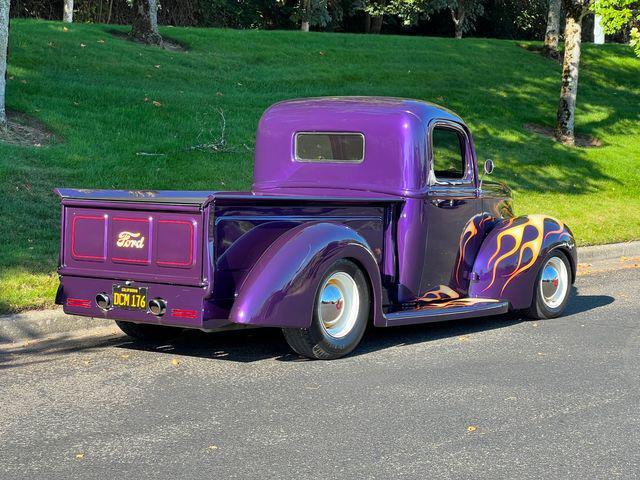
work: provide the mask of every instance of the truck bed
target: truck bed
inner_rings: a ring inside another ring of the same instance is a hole
[[[392,276],[395,270],[393,250],[384,248],[385,238],[389,238],[393,206],[399,198],[366,192],[325,192],[311,195],[294,189],[276,192],[215,192],[92,190],[58,189],[63,205],[63,227],[59,271],[61,283],[58,299],[67,313],[205,329],[217,328],[228,324],[228,314],[245,277],[266,249],[284,232],[303,223],[318,222],[336,222],[354,229],[367,240],[385,278]],[[114,308],[104,311],[98,308],[94,300],[97,293],[111,293],[114,288],[122,285],[147,289],[149,298],[166,297],[170,307],[166,315],[157,317],[139,309]]]

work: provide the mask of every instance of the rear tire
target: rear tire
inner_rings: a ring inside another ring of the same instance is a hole
[[[566,255],[561,250],[553,250],[547,254],[542,264],[535,284],[532,304],[526,312],[527,317],[534,319],[549,319],[558,317],[562,315],[565,309],[569,299],[572,282],[572,272],[571,267]]]
[[[138,340],[152,342],[163,341],[173,339],[178,336],[182,332],[181,328],[149,324],[140,324],[124,321],[116,321],[117,326],[127,335]]]
[[[301,329],[284,328],[283,333],[287,342],[294,351],[309,358],[326,360],[340,358],[352,352],[360,342],[367,326],[370,308],[370,294],[367,280],[361,269],[351,261],[341,258],[329,268],[323,277],[317,290],[314,306],[312,322],[309,328]]]

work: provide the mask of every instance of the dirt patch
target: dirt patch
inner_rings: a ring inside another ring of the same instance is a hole
[[[188,50],[187,46],[173,39],[169,38],[163,36],[163,41],[162,45],[157,47],[165,50],[172,51],[184,52]],[[128,32],[123,31],[119,30],[108,30],[108,33],[118,38],[123,39],[142,45],[152,46],[154,45],[149,45],[141,41],[134,39],[130,37]]]
[[[588,135],[579,134],[575,134],[575,146],[586,148],[601,147],[605,144],[599,139]],[[524,124],[524,129],[532,133],[534,133],[556,141],[554,129],[551,127],[526,123],[528,124]]]
[[[59,140],[43,123],[34,118],[19,112],[7,111],[7,118],[8,122],[6,128],[0,128],[0,142],[7,144],[28,147],[42,147],[47,146]]]
[[[534,46],[536,45],[519,44],[520,47],[526,50],[543,56],[544,57],[557,62],[561,64],[563,60],[563,54],[562,52],[550,50],[544,47]]]

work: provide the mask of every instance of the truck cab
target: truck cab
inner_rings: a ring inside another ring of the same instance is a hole
[[[514,217],[509,188],[480,176],[472,134],[461,118],[445,109],[424,101],[377,97],[342,97],[291,100],[272,105],[263,115],[257,129],[253,185],[249,192],[123,191],[58,189],[62,202],[62,236],[59,271],[61,282],[57,298],[67,313],[115,319],[127,334],[140,338],[175,334],[177,328],[196,328],[209,331],[242,325],[280,327],[295,352],[314,358],[338,358],[356,347],[368,323],[381,327],[490,315],[524,309],[533,317],[558,316],[565,308],[577,261],[574,237],[561,221],[542,215]]]

